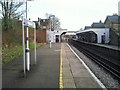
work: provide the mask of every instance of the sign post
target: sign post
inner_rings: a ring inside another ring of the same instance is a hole
[[[30,69],[30,55],[29,42],[29,34],[28,27],[27,25],[26,34],[26,55],[27,67],[28,72]]]
[[[24,72],[24,76],[26,76],[26,68],[25,55],[25,40],[24,36],[25,38],[24,33],[24,18],[22,16],[22,35],[23,37],[22,38],[23,42],[22,40],[23,44],[23,64]]]
[[[26,27],[26,59],[27,67],[27,71],[31,70],[30,69],[30,56],[29,43],[29,35],[28,26],[28,22],[26,21],[27,19],[27,0],[26,1],[26,17],[25,21]]]
[[[35,23],[31,21],[24,18],[23,18],[22,22],[23,26],[22,24],[23,34],[23,53],[24,67],[24,75],[26,73],[26,69],[27,67],[27,71],[30,71],[30,56],[29,43],[29,37],[27,36],[29,36],[28,32],[29,31],[28,28],[29,27],[35,28],[34,29],[34,43],[35,57],[35,65],[36,63],[36,36]],[[25,44],[24,40],[25,42],[24,33],[24,26],[26,26],[27,27],[26,36],[26,61],[25,58]],[[26,65],[27,65],[28,66],[26,66]]]
[[[35,57],[35,65],[36,63],[36,31],[34,27],[34,45]]]

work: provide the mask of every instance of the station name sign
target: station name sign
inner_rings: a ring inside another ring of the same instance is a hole
[[[33,22],[29,20],[24,18],[23,21],[24,21],[24,25],[27,26],[34,28],[35,28],[35,22]]]

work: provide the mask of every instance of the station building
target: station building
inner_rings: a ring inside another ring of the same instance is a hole
[[[92,24],[90,25],[92,26],[85,26],[84,30],[82,30],[76,33],[76,38],[79,40],[88,42],[97,43],[107,44],[114,45],[120,45],[120,16],[119,16],[116,14],[112,15],[108,15],[105,20],[103,24],[100,20],[100,22],[95,22]]]
[[[76,36],[77,34],[77,39],[83,41],[94,43],[109,43],[109,28],[106,28],[102,22],[100,21],[101,22],[96,23],[98,22],[92,24],[91,26],[86,26],[85,29],[79,32],[77,32],[77,33]]]
[[[59,26],[55,28],[51,28],[53,27],[51,21],[51,19],[42,19],[38,18],[38,21],[34,21],[36,24],[36,31],[37,29],[36,33],[37,39],[36,37],[37,41],[36,39],[37,43],[47,43],[51,42],[54,43],[61,42],[62,39],[64,35],[67,31],[67,29],[61,29]]]

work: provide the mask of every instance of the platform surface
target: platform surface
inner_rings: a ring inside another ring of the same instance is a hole
[[[5,65],[3,67],[2,72],[3,70],[2,76],[3,74],[2,81],[2,87],[5,88],[59,88],[59,71],[60,73],[59,69],[60,65],[59,67],[60,55],[60,43],[56,43],[58,44],[52,44],[52,48],[49,48],[49,44],[43,46],[37,49],[37,63],[35,66],[34,61],[34,51],[30,53],[31,55],[31,70],[28,72],[27,73],[25,78],[23,78],[23,71],[22,73],[23,67],[23,60],[22,56],[12,62]]]
[[[61,45],[62,51],[62,55],[63,71],[63,87],[66,88],[101,88],[100,86],[88,71],[84,66],[75,55],[70,49],[67,44],[68,43],[62,43]]]
[[[62,82],[63,88],[101,88],[97,82],[95,81],[91,75],[84,66],[78,59],[70,49],[65,41],[64,43],[60,43],[52,44],[52,48],[49,48],[49,44],[43,46],[37,49],[37,64],[34,64],[34,51],[31,52],[31,68],[29,72],[27,72],[26,77],[23,77],[23,60],[22,56],[15,60],[3,66],[2,71],[3,69],[2,78],[2,87],[5,88],[60,88],[60,79],[62,79]],[[61,76],[60,72],[62,69],[62,78],[59,77]],[[61,59],[62,61],[62,65],[60,65]]]

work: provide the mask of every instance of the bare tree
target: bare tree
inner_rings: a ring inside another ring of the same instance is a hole
[[[50,22],[51,28],[52,31],[57,30],[60,28],[60,22],[58,18],[56,17],[54,16],[56,15],[49,15]]]
[[[19,11],[18,9],[25,3],[23,2],[13,2],[12,0],[8,2],[8,1],[5,0],[3,1],[4,0],[0,1],[0,5],[2,6],[2,10],[0,10],[1,15],[2,13],[3,26],[3,30],[9,30],[7,29],[12,28],[12,22],[14,22],[16,18],[20,18],[21,15],[24,14],[25,10]]]
[[[26,10],[18,11],[18,9],[25,3],[23,2],[11,2],[13,1],[9,2],[6,2],[6,0],[2,1],[0,1],[0,5],[2,6],[2,11],[1,12],[3,16],[3,17],[12,18],[19,18],[25,11]]]

